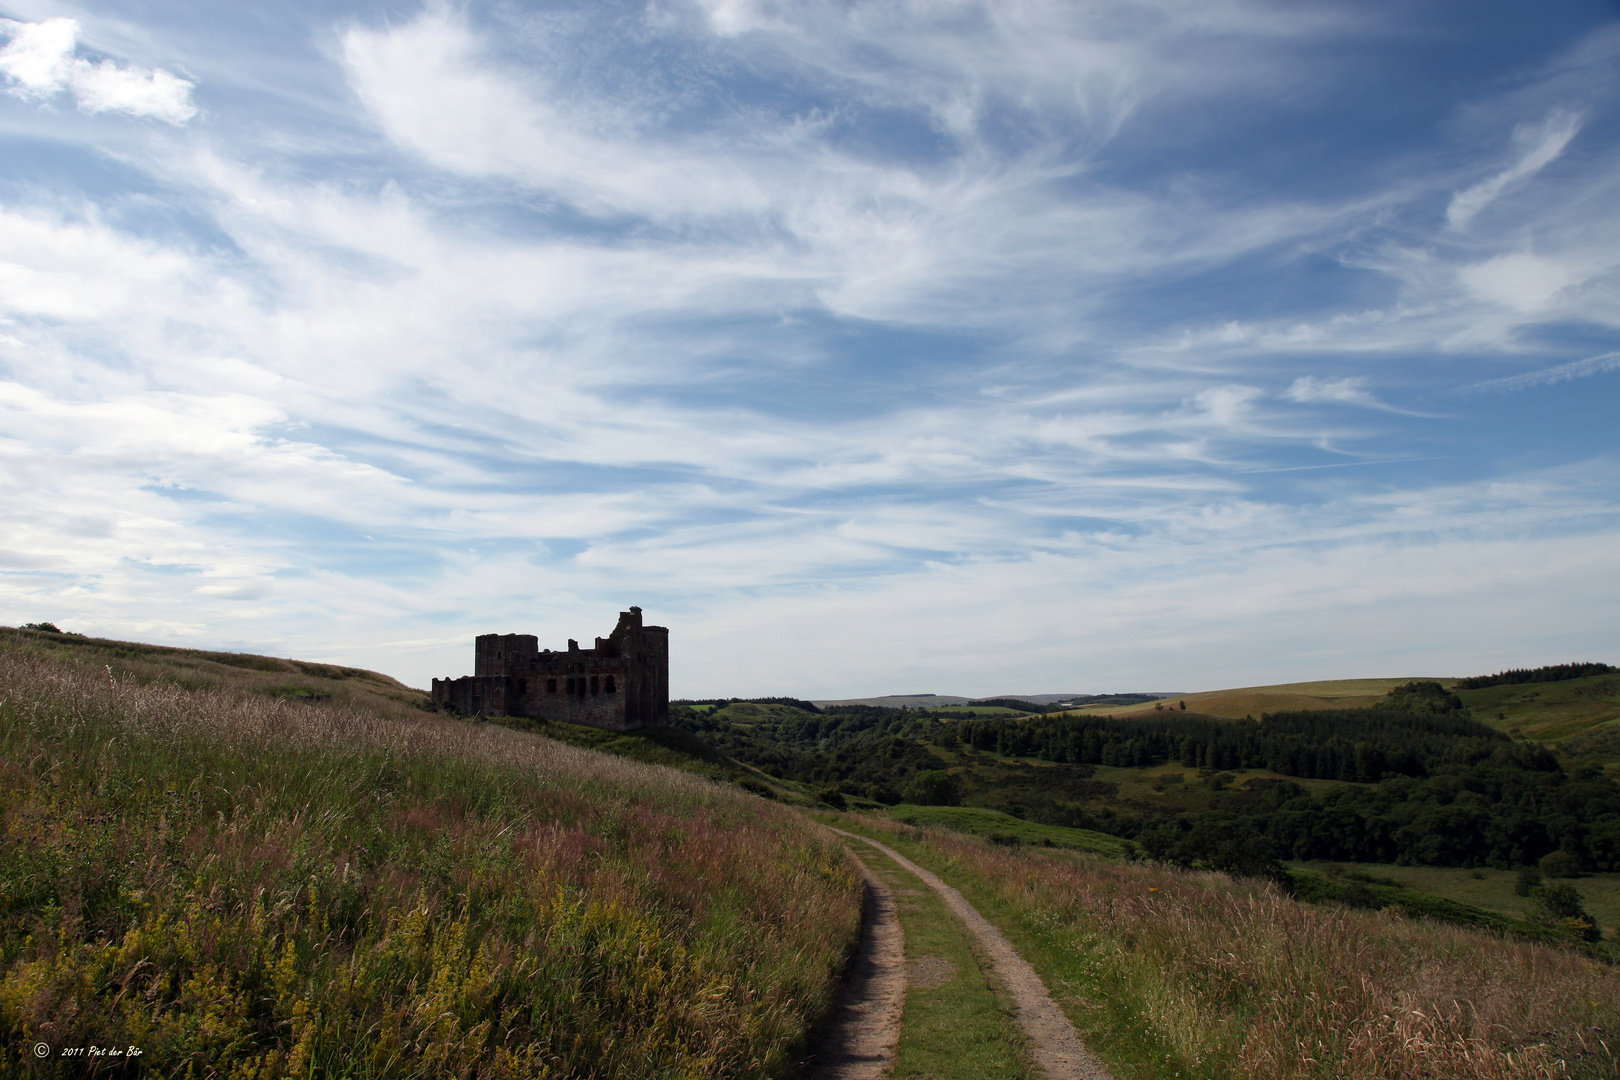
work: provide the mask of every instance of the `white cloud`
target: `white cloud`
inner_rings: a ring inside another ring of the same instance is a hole
[[[108,58],[96,63],[74,56],[78,31],[77,20],[58,17],[31,24],[0,19],[0,30],[12,39],[0,53],[0,73],[7,77],[12,93],[25,98],[46,99],[67,89],[80,109],[86,113],[116,112],[156,118],[181,127],[198,113],[190,97],[194,84],[161,69],[148,69],[118,64]]]
[[[1312,376],[1303,376],[1295,380],[1283,395],[1287,399],[1302,403],[1327,402],[1377,408],[1387,407],[1365,389],[1368,380],[1363,377],[1349,377],[1337,379],[1325,379]]]
[[[1447,209],[1448,222],[1455,228],[1465,228],[1473,218],[1511,186],[1534,175],[1561,155],[1581,127],[1581,117],[1558,109],[1537,125],[1522,125],[1514,132],[1514,141],[1526,147],[1516,162],[1489,179],[1457,193]]]
[[[344,59],[355,89],[393,139],[445,169],[469,175],[510,177],[552,191],[594,213],[664,214],[694,211],[711,214],[757,211],[764,206],[764,196],[747,169],[724,168],[675,146],[637,147],[623,130],[616,137],[590,130],[590,121],[607,119],[562,102],[548,102],[480,55],[480,45],[458,14],[434,7],[409,23],[378,31],[353,27],[343,38]]]
[[[532,46],[550,61],[524,68],[498,58],[460,12],[434,5],[409,22],[347,30],[342,55],[351,85],[389,139],[438,168],[461,177],[517,181],[618,227],[649,222],[661,230],[637,238],[640,249],[681,250],[726,263],[729,295],[760,307],[820,306],[856,318],[917,323],[1027,325],[1031,318],[1083,321],[1077,293],[1096,293],[1125,276],[1218,263],[1239,253],[1317,233],[1366,213],[1366,206],[1276,202],[1214,214],[1182,193],[1159,198],[1087,180],[1087,158],[1117,133],[1143,95],[1141,81],[1190,79],[1184,35],[1218,26],[1235,40],[1308,35],[1322,26],[1276,12],[1269,22],[1243,3],[1199,7],[1189,23],[1039,3],[1015,7],[973,4],[947,9],[879,4],[715,7],[722,25],[750,31],[714,42],[668,41],[701,69],[735,67],[850,101],[849,107],[928,123],[938,136],[936,149],[911,160],[876,157],[836,138],[835,124],[812,109],[791,114],[729,103],[696,125],[667,123],[668,102],[629,69],[615,81],[566,80],[553,71],[577,44],[548,37]],[[1199,67],[1201,96],[1251,78],[1254,68],[1226,57],[1226,66]],[[997,110],[1011,110],[1030,136],[1009,146],[990,129]]]
[[[1464,283],[1481,298],[1524,312],[1531,312],[1546,305],[1558,292],[1579,280],[1575,272],[1562,261],[1530,253],[1506,254],[1462,268],[1460,274]]]
[[[1240,427],[1248,424],[1253,403],[1264,395],[1258,387],[1239,385],[1229,385],[1202,390],[1196,397],[1197,406],[1206,413],[1215,424],[1225,427]]]
[[[108,59],[92,66],[85,61],[74,61],[73,92],[80,109],[89,113],[121,112],[136,116],[150,116],[180,126],[194,117],[198,111],[189,98],[193,84],[161,69],[147,71],[118,66]]]
[[[52,18],[36,24],[0,20],[0,32],[11,37],[11,41],[0,53],[0,71],[10,80],[12,92],[18,96],[42,98],[51,96],[64,88],[71,77],[72,59],[77,33],[77,21],[67,18]]]

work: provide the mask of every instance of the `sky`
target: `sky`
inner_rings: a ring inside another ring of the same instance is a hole
[[[1062,693],[1190,690],[1325,678],[1470,674],[1620,654],[1620,3],[1252,0],[672,0],[560,3],[70,3],[0,0],[0,625],[46,620],[91,635],[359,664],[415,684],[470,673],[476,633],[536,633],[545,648],[606,634],[630,604],[671,630],[671,692],[678,696]]]

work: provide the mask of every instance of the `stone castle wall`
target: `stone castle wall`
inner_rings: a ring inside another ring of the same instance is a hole
[[[572,639],[566,651],[540,650],[536,636],[517,634],[483,634],[475,640],[475,674],[454,679],[433,679],[433,702],[468,715],[506,715],[559,720],[618,731],[668,724],[668,629],[643,625],[641,609],[634,606],[622,614],[611,636],[596,639],[595,648],[583,649]]]

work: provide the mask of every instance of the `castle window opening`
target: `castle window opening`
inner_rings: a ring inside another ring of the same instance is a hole
[[[525,679],[519,679],[517,682],[517,689],[520,694],[525,694],[527,691]]]
[[[557,680],[553,678],[546,680],[546,694],[555,694],[557,690]]]
[[[605,677],[604,690],[605,694],[613,694],[616,692],[614,676],[610,675]]]
[[[597,676],[592,676],[590,680],[590,690],[593,695],[600,693],[600,678]]]

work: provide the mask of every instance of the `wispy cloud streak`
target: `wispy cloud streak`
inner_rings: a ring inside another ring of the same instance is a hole
[[[1538,124],[1522,126],[1514,131],[1514,141],[1526,148],[1516,162],[1488,179],[1457,193],[1447,208],[1447,220],[1455,228],[1464,228],[1482,211],[1512,185],[1531,177],[1562,155],[1581,127],[1581,118],[1577,115],[1562,111],[1556,111]]]
[[[1620,371],[1620,352],[1610,352],[1577,361],[1519,375],[1475,383],[1458,392],[1463,394],[1509,393],[1541,386],[1548,386],[1567,381]]]

